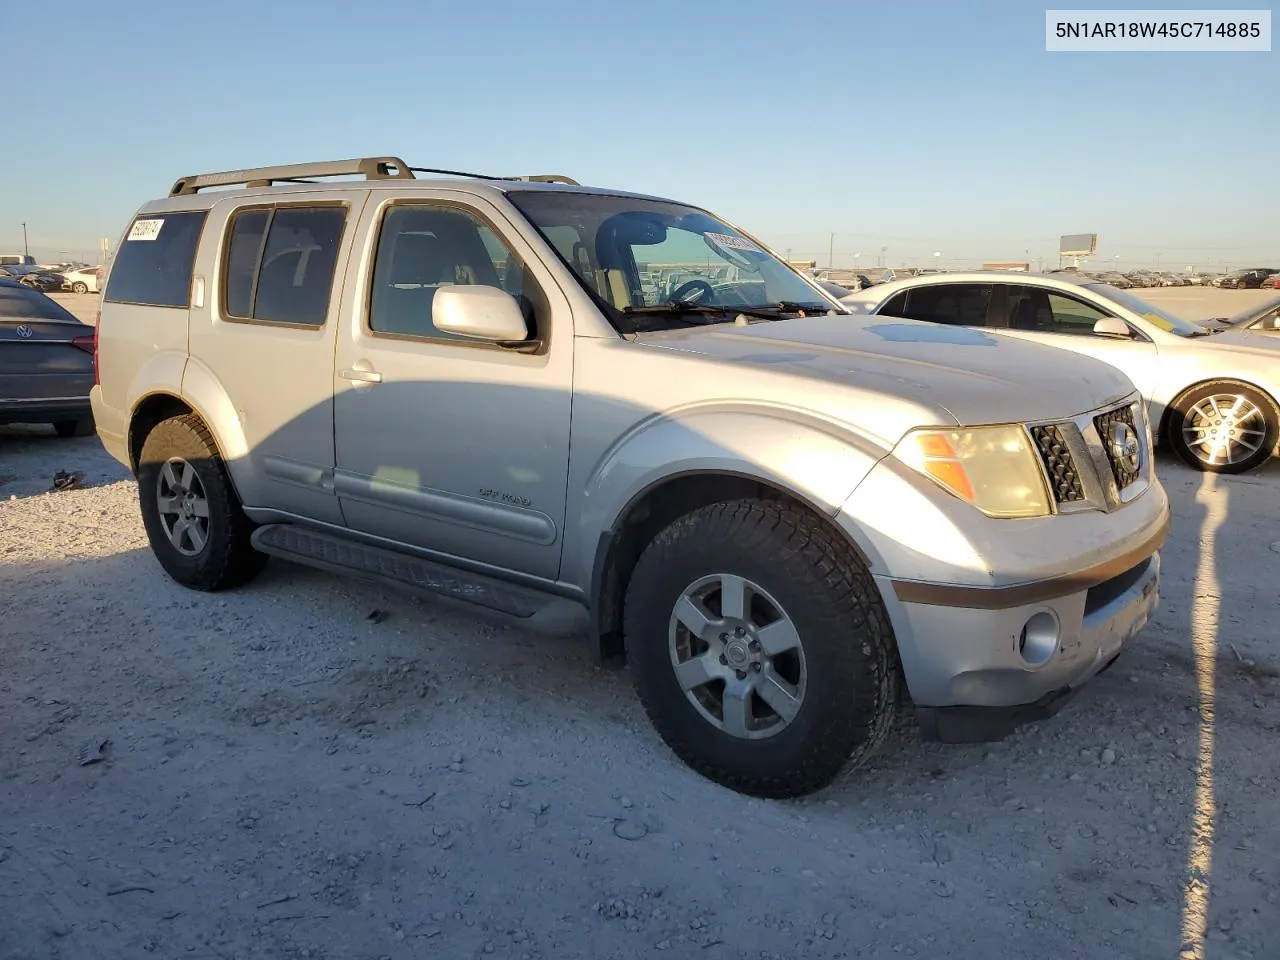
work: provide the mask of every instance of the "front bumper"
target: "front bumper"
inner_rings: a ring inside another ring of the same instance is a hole
[[[993,741],[1007,735],[1021,724],[1051,717],[1089,681],[1112,665],[1125,647],[1147,624],[1159,603],[1161,557],[1158,551],[1131,569],[1084,592],[1045,603],[997,611],[958,610],[954,608],[908,609],[915,629],[945,630],[944,620],[951,626],[952,664],[964,664],[943,683],[937,702],[915,704],[923,737],[951,743]],[[1059,625],[1058,647],[1044,664],[1031,668],[1023,656],[1023,627],[1032,617],[1051,610]]]

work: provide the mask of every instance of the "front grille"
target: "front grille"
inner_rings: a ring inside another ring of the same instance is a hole
[[[1044,465],[1056,503],[1071,503],[1085,500],[1085,493],[1074,460],[1060,426],[1056,425],[1040,425],[1031,428],[1031,433]]]
[[[1141,449],[1137,426],[1135,423],[1132,408],[1128,405],[1094,416],[1094,423],[1114,476],[1118,489],[1123,490],[1140,478],[1141,464]],[[1133,439],[1139,443],[1139,455],[1132,464],[1126,463],[1112,441],[1112,430],[1120,423],[1127,425],[1132,432]]]

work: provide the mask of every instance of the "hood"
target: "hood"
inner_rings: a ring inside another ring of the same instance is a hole
[[[1066,418],[1123,399],[1136,391],[1127,375],[1109,364],[1064,350],[975,329],[899,319],[850,315],[825,315],[737,326],[731,324],[639,335],[638,342],[697,354],[710,359],[834,383],[944,412],[962,425]]]
[[[1227,328],[1207,338],[1198,338],[1191,342],[1198,348],[1229,350],[1234,353],[1242,353],[1269,359],[1280,359],[1280,341],[1273,333],[1255,330],[1244,330]]]

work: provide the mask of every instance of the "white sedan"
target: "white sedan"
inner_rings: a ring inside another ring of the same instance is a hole
[[[63,273],[65,280],[63,288],[78,293],[97,293],[99,289],[99,279],[101,275],[101,267],[88,267],[83,269],[70,270]]]
[[[1156,443],[1168,443],[1183,460],[1203,471],[1234,474],[1252,469],[1272,457],[1280,437],[1280,338],[1224,324],[1200,325],[1167,313],[1132,293],[1101,282],[1066,278],[1061,275],[985,271],[905,278],[850,294],[840,300],[853,312],[983,328],[1083,353],[1107,361],[1127,374],[1149,403]]]

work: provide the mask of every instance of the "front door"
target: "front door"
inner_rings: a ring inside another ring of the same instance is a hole
[[[371,264],[353,268],[348,280],[355,292],[337,349],[335,376],[336,489],[349,527],[367,534],[548,579],[558,576],[565,510],[571,405],[573,330],[569,304],[539,258],[497,207],[471,197],[463,201],[441,199],[388,202],[367,211],[360,234],[377,245]],[[512,346],[469,340],[441,332],[432,325],[432,301],[440,287],[460,283],[492,285],[510,291],[525,309],[530,331],[528,342]]]
[[[1055,289],[1022,284],[996,285],[992,308],[1008,321],[1006,333],[1094,357],[1118,368],[1130,378],[1143,397],[1149,401],[1156,381],[1158,354],[1156,345],[1131,325],[1132,338],[1126,339],[1096,334],[1093,329],[1097,321],[1116,314],[1089,300]]]

